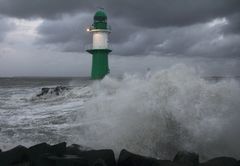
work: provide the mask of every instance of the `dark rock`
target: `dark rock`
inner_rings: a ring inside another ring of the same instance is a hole
[[[236,159],[229,157],[218,157],[213,159],[212,159],[204,163],[200,164],[200,166],[240,166],[240,165]]]
[[[88,151],[93,150],[91,148],[82,146],[77,144],[73,144],[69,146],[66,148],[66,154],[71,155],[80,155],[84,153],[86,151]]]
[[[64,143],[55,144],[57,145],[52,145],[52,146],[46,143],[43,143],[30,147],[28,153],[29,158],[32,164],[38,166],[42,165],[46,165],[47,161],[45,160],[46,156],[52,155],[57,156],[63,156],[66,152],[66,142],[62,142]]]
[[[27,155],[28,149],[26,147],[22,146],[18,146],[10,150],[5,152],[1,152],[0,155],[0,165],[3,166],[15,165],[21,163],[26,162],[24,161],[28,161]]]
[[[45,161],[44,166],[88,166],[88,162],[87,159],[84,158],[76,155],[67,155],[59,157],[57,156],[49,156],[45,158],[49,161],[48,162],[47,164]]]
[[[33,146],[28,149],[28,156],[30,161],[32,165],[36,166],[40,166],[40,163],[42,159],[42,156],[47,153],[48,154],[49,154],[51,150],[51,146],[49,144],[45,143],[40,143],[42,144],[38,144]]]
[[[40,97],[48,94],[53,94],[58,96],[59,95],[64,91],[69,90],[69,88],[67,87],[62,86],[58,86],[53,88],[48,88],[46,87],[42,88],[40,93],[36,95],[38,96],[36,97]]]
[[[66,87],[61,86],[58,86],[52,90],[54,91],[56,95],[60,95],[61,92],[69,89]]]
[[[103,150],[91,150],[82,152],[80,156],[86,159],[87,159],[89,166],[115,166],[116,164],[115,158],[114,156],[114,152],[111,150],[105,149]]]
[[[80,145],[74,144],[71,145],[66,148],[66,154],[71,155],[81,155],[82,153],[82,151],[80,149]]]
[[[71,155],[76,155],[82,157],[87,160],[89,165],[92,166],[98,165],[99,166],[115,166],[116,164],[115,158],[114,156],[114,152],[111,150],[106,149],[104,150],[93,150],[88,147],[81,146],[81,145],[74,144],[68,147],[67,146],[66,154]]]
[[[10,166],[31,166],[30,162],[21,162],[23,163],[13,164]]]
[[[63,156],[66,152],[66,142],[64,142],[51,146],[50,150],[51,148],[50,153],[55,155],[58,156]]]
[[[37,95],[38,97],[41,96],[48,94],[48,93],[50,89],[51,88],[42,88],[41,91],[41,93]]]
[[[129,152],[125,149],[121,151],[120,154],[118,162],[118,166],[167,166],[172,164],[172,162],[168,160],[159,160],[152,158],[139,155]]]
[[[182,152],[178,152],[174,158],[173,162],[175,163],[182,164],[186,166],[195,166],[199,165],[199,156],[198,154],[184,151],[180,151]]]
[[[52,145],[45,143],[38,144],[27,149],[26,147],[22,146],[18,146],[10,150],[3,152],[2,153],[0,149],[0,166],[116,166],[116,163],[113,151],[108,149],[98,150],[93,150],[89,148],[80,145],[74,144],[70,146],[66,147],[66,141],[58,144]],[[178,152],[172,161],[168,160],[159,160],[154,158],[148,157],[143,156],[129,152],[126,150],[122,150],[119,156],[119,159],[117,165],[120,166],[240,166],[240,161],[230,157],[218,157],[199,164],[199,158],[198,154],[184,151]]]

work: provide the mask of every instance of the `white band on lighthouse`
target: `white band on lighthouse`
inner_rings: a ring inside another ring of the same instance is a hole
[[[93,49],[106,49],[110,48],[108,46],[108,36],[109,32],[107,31],[96,31],[94,32],[93,33]]]

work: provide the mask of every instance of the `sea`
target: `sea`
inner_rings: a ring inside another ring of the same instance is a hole
[[[152,157],[170,159],[179,151],[185,150],[195,152],[200,154],[201,159],[207,159],[217,156],[240,157],[240,151],[240,84],[239,77],[203,77],[194,69],[184,65],[176,65],[167,69],[141,74],[124,74],[120,77],[108,76],[101,80],[92,80],[86,77],[77,77],[73,78],[67,77],[22,77],[0,78],[0,149],[7,150],[21,144],[28,147],[38,143],[45,142],[52,144],[66,141],[68,145],[77,144],[95,149],[109,148],[115,151],[116,157],[123,148],[132,152]],[[70,88],[58,95],[51,93],[41,96],[37,96],[44,87],[55,87],[64,86]]]

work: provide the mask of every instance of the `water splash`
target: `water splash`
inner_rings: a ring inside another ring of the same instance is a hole
[[[155,157],[170,158],[175,154],[177,150],[187,150],[199,152],[202,158],[206,158],[218,155],[240,156],[239,148],[240,142],[237,138],[240,134],[239,126],[240,91],[239,82],[232,80],[224,80],[217,82],[210,82],[200,77],[195,70],[183,65],[178,65],[169,69],[147,74],[144,76],[130,75],[126,74],[122,79],[107,77],[91,86],[93,97],[85,104],[83,113],[76,122],[88,128],[77,137],[72,139],[81,143],[100,148],[104,147],[113,148],[117,152],[123,148],[126,148],[134,152]]]
[[[142,75],[126,74],[120,79],[112,77],[106,77],[102,80],[93,82],[88,80],[76,80],[70,81],[64,80],[63,86],[71,86],[72,89],[57,96],[48,95],[42,98],[35,98],[42,86],[57,86],[62,80],[45,80],[29,81],[28,85],[21,83],[25,86],[16,86],[20,82],[14,81],[13,87],[1,87],[0,96],[0,148],[4,150],[11,148],[19,144],[27,146],[42,142],[55,143],[66,141],[70,144],[75,143],[81,144],[93,148],[113,148],[117,154],[123,147],[134,152],[149,156],[163,158],[172,158],[176,151],[181,150],[197,151],[203,159],[221,155],[226,155],[235,157],[239,157],[240,153],[239,149],[240,145],[239,137],[240,135],[239,122],[240,112],[240,87],[238,81],[227,79],[219,81],[209,81],[201,78],[195,70],[184,65],[177,65],[168,69]],[[34,82],[38,83],[33,85]]]

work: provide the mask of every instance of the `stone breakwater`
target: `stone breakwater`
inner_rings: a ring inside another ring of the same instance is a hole
[[[35,96],[40,97],[47,95],[48,94],[49,94],[58,96],[65,91],[70,90],[70,88],[62,86],[55,86],[57,87],[50,88],[46,87],[42,88],[40,93]]]
[[[12,149],[2,152],[0,149],[0,166],[240,166],[240,161],[234,158],[230,157],[220,157],[214,158],[204,162],[199,163],[199,155],[195,153],[189,152],[184,151],[178,152],[172,160],[162,160],[139,155],[130,152],[124,149],[120,153],[116,161],[113,150],[109,149],[94,150],[90,148],[75,144],[68,146],[65,142],[57,144],[51,145],[44,143],[38,144],[28,148],[20,145]]]

